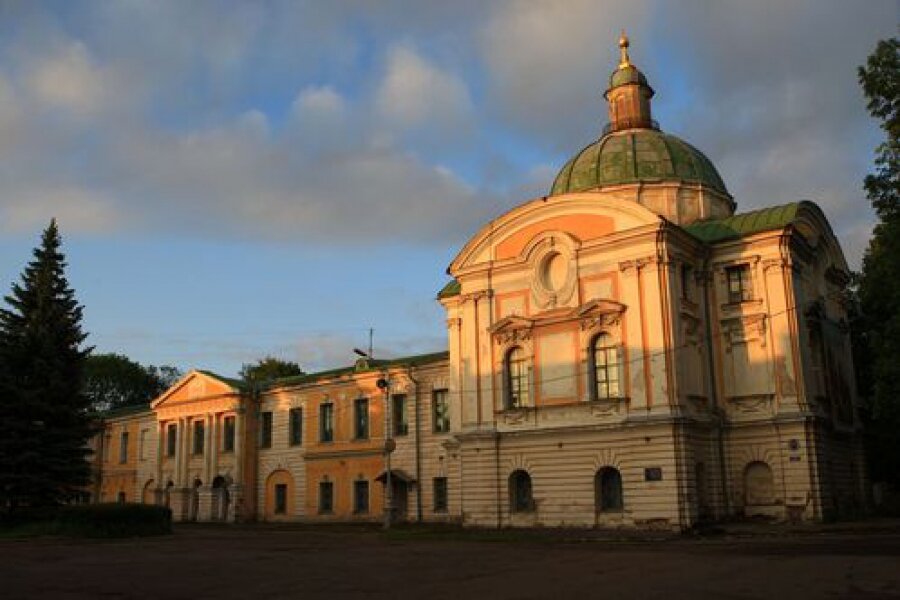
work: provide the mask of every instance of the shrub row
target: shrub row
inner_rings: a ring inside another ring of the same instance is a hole
[[[108,503],[39,508],[26,508],[19,511],[11,518],[3,520],[6,527],[27,532],[97,538],[107,538],[158,535],[172,533],[172,514],[170,509],[162,506],[121,503]]]
[[[170,508],[154,505],[119,503],[67,506],[60,511],[56,521],[59,534],[86,537],[123,537],[157,535],[171,533],[172,515]]]

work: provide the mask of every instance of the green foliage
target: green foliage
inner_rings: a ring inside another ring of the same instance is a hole
[[[285,361],[272,356],[267,356],[257,361],[255,364],[244,364],[240,372],[241,378],[246,381],[261,382],[286,377],[296,376],[305,374],[299,364],[289,361]]]
[[[83,367],[89,349],[81,347],[87,335],[81,331],[82,309],[65,277],[66,262],[60,250],[61,240],[54,220],[43,233],[41,245],[34,250],[34,258],[25,268],[20,283],[13,284],[11,294],[5,297],[6,308],[0,307],[0,508],[10,511],[21,505],[33,506],[53,504],[70,498],[89,481],[90,470],[87,457],[90,452],[86,444],[93,432],[93,417],[88,399],[82,390]]]
[[[865,188],[868,196],[881,219],[887,221],[900,217],[900,205],[897,200],[900,195],[900,40],[893,38],[880,41],[872,55],[868,59],[865,67],[860,67],[858,72],[861,85],[868,102],[867,107],[872,116],[882,121],[881,126],[886,134],[886,140],[876,148],[876,172],[867,176],[865,180]]]
[[[169,508],[162,506],[139,504],[120,504],[110,503],[68,506],[61,509],[55,522],[56,530],[58,534],[82,537],[96,537],[107,538],[158,535],[172,533],[172,513]]]
[[[161,394],[182,375],[178,368],[165,366],[157,367],[151,366],[145,367],[123,355],[111,354],[93,354],[88,357],[85,367],[85,390],[95,410],[102,411],[133,405],[145,404]]]
[[[877,148],[875,161],[876,171],[865,178],[865,189],[879,218],[863,261],[862,271],[858,278],[858,310],[854,316],[854,355],[860,392],[868,401],[867,446],[872,480],[900,484],[900,400],[900,201],[900,75],[900,42],[895,38],[880,41],[864,67],[859,68],[859,79],[868,100],[868,108],[872,116],[880,120],[887,139]]]

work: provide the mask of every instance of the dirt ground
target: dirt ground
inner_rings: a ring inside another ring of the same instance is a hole
[[[386,535],[374,528],[290,526],[193,526],[177,526],[174,535],[153,538],[93,541],[58,539],[0,540],[0,598],[166,598],[384,598],[463,599],[492,598],[734,598],[900,598],[900,526],[796,532],[776,531],[733,531],[709,537],[688,538],[649,534],[629,537],[591,533],[521,533],[404,531]]]

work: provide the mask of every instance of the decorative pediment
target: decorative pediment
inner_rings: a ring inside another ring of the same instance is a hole
[[[206,371],[192,370],[151,403],[151,408],[157,410],[161,408],[184,404],[240,393],[241,389],[238,381],[216,375]]]
[[[582,305],[573,311],[573,316],[580,320],[582,329],[591,329],[600,326],[610,326],[617,325],[627,308],[625,305],[615,301],[606,299],[596,299]]]
[[[530,340],[532,333],[532,329],[534,325],[534,320],[516,315],[512,315],[502,319],[489,328],[489,332],[491,333],[498,344],[506,344],[518,341]]]

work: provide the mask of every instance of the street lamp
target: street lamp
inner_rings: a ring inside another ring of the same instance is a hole
[[[395,443],[392,437],[390,395],[389,396],[390,384],[389,380],[386,376],[382,376],[376,382],[376,386],[384,392],[385,406],[385,441],[384,445],[385,461],[385,492],[384,529],[389,529],[391,525],[393,513],[393,498],[391,464],[391,453],[393,452]]]

